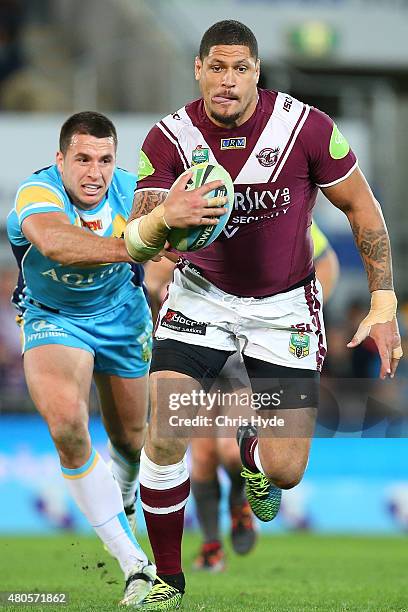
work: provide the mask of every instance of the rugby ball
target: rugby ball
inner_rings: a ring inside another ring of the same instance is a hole
[[[215,164],[205,162],[193,166],[183,174],[190,172],[194,172],[187,185],[186,189],[190,191],[215,180],[222,180],[224,184],[204,196],[207,199],[220,196],[228,196],[228,203],[224,206],[228,209],[226,213],[220,217],[218,225],[203,225],[192,228],[175,228],[171,230],[168,236],[168,240],[172,247],[179,251],[195,251],[203,248],[211,244],[220,234],[226,225],[232,211],[234,202],[234,186],[230,175],[222,166]]]

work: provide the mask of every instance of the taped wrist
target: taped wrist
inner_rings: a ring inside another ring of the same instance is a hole
[[[147,215],[143,216],[140,223],[139,230],[140,237],[145,244],[149,247],[155,247],[159,245],[162,247],[165,243],[169,230],[171,229],[167,223],[164,216],[165,212],[164,204],[160,204]]]
[[[371,307],[369,313],[362,322],[362,324],[370,327],[375,324],[388,322],[393,320],[396,315],[397,307],[397,299],[393,290],[377,290],[372,292],[371,297]]]
[[[158,254],[163,247],[166,239],[163,240],[163,244],[155,247],[149,246],[141,239],[139,230],[142,218],[138,218],[131,221],[126,227],[124,236],[126,248],[130,256],[134,261],[142,263]]]
[[[135,261],[142,262],[146,261],[157,254],[164,247],[170,228],[166,222],[164,216],[164,206],[161,204],[147,215],[131,221],[127,226],[125,230],[125,242],[128,253]]]

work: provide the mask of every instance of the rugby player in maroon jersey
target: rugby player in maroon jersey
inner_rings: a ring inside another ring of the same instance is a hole
[[[192,437],[191,442],[191,461],[190,472],[191,490],[195,503],[197,519],[203,539],[199,552],[193,563],[193,569],[215,573],[225,570],[225,556],[220,529],[221,491],[218,468],[221,465],[229,481],[228,503],[231,520],[230,536],[232,548],[237,554],[248,554],[254,547],[256,540],[256,527],[244,490],[245,481],[241,475],[242,468],[239,450],[233,437],[223,437],[223,427],[217,427],[210,437]],[[314,247],[314,263],[317,277],[322,285],[324,304],[328,301],[336,285],[339,273],[339,264],[336,254],[314,220],[311,233]],[[145,284],[148,291],[153,320],[155,322],[173,275],[175,263],[164,256],[160,262],[147,261],[145,265]],[[221,391],[222,402],[230,393],[247,394],[250,386],[242,359],[238,352],[228,359],[219,377],[214,383],[213,389]],[[211,413],[218,413],[216,404]],[[226,406],[220,405],[222,411]]]
[[[138,186],[127,234],[127,245],[132,257],[146,260],[164,244],[170,228],[208,223],[193,213],[202,206],[198,193],[169,188],[190,165],[204,161],[217,162],[226,168],[234,180],[235,196],[234,209],[221,238],[202,251],[183,253],[159,316],[151,370],[151,394],[152,416],[142,457],[140,476],[142,505],[160,579],[139,607],[148,610],[173,609],[179,606],[185,586],[181,565],[181,543],[185,505],[189,492],[189,477],[184,459],[188,439],[165,434],[164,425],[169,416],[169,401],[188,387],[192,394],[209,389],[231,353],[241,350],[254,395],[265,395],[271,399],[266,414],[281,417],[285,426],[280,433],[271,428],[257,431],[251,425],[239,427],[238,436],[248,499],[255,514],[264,521],[273,519],[278,511],[282,489],[292,488],[301,480],[307,463],[318,401],[318,379],[326,352],[320,284],[315,279],[310,231],[312,213],[319,187],[331,203],[347,215],[367,272],[372,307],[348,346],[355,347],[369,334],[376,342],[381,358],[380,377],[394,376],[402,351],[396,319],[396,298],[393,289],[390,244],[380,208],[358,166],[356,157],[335,124],[327,115],[285,94],[257,89],[260,67],[256,38],[244,24],[229,20],[214,24],[203,36],[194,68],[203,97],[161,120],[151,129],[142,147]]]

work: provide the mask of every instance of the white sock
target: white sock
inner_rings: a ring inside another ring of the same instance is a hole
[[[259,454],[259,441],[253,453],[254,462],[256,466],[261,473],[265,474],[265,473],[263,469]]]
[[[141,467],[139,480],[142,485],[150,489],[159,490],[166,490],[180,485],[189,479],[189,473],[187,467],[187,460],[185,455],[179,463],[164,466],[156,464],[148,458],[143,448],[141,452]]]
[[[81,468],[71,469],[60,466],[69,490],[78,506],[98,535],[108,548],[112,555],[116,557],[123,571],[128,575],[134,566],[142,560],[147,562],[147,558],[130,529],[124,510],[121,492],[119,487],[108,467],[96,451],[92,449],[90,458]]]
[[[136,493],[137,483],[137,477],[139,472],[140,462],[131,462],[124,458],[115,448],[109,440],[108,445],[109,453],[112,461],[110,466],[112,473],[120,488],[122,493],[123,502],[125,507],[131,506],[134,502]]]

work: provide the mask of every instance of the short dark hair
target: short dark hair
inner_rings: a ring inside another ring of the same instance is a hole
[[[248,27],[240,22],[233,20],[223,20],[212,25],[204,34],[201,41],[199,51],[199,56],[202,61],[208,55],[211,47],[217,45],[240,45],[248,47],[252,57],[258,60],[258,45],[256,37]]]
[[[87,134],[99,138],[103,138],[112,137],[115,144],[115,150],[117,147],[117,134],[116,129],[112,121],[102,114],[94,111],[83,111],[70,116],[64,123],[60,131],[59,146],[60,151],[65,155],[70,144],[74,134]]]

